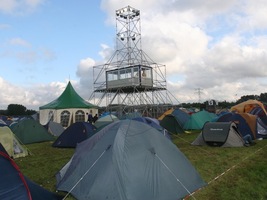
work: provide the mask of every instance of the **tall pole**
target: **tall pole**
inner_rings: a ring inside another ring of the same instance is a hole
[[[204,89],[199,88],[197,88],[195,89],[198,96],[198,100],[200,104],[201,102],[201,98],[202,90]]]

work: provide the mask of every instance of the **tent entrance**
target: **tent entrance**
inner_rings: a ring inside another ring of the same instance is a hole
[[[223,145],[226,141],[228,137],[230,128],[231,128],[232,122],[207,122],[209,123],[205,123],[202,133],[203,140],[210,146],[217,146],[219,147]]]

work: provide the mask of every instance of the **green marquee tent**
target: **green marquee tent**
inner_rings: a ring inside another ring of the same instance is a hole
[[[40,107],[39,106],[40,114],[40,122],[42,125],[46,125],[49,121],[53,121],[59,123],[64,127],[68,127],[71,124],[75,122],[82,121],[87,121],[87,117],[86,113],[92,113],[92,115],[98,114],[98,110],[96,105],[91,104],[82,98],[74,89],[71,83],[69,81],[67,85],[67,86],[63,92],[58,98],[47,104]]]

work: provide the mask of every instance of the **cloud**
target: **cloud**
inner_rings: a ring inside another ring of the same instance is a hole
[[[9,44],[12,45],[18,46],[31,47],[31,44],[27,42],[27,41],[20,38],[13,38],[9,40]]]
[[[0,30],[6,30],[10,28],[11,26],[8,24],[0,24]]]
[[[40,5],[45,4],[43,3],[47,0],[7,0],[9,1],[4,0],[0,0],[0,12],[5,13],[3,14],[20,15],[27,14],[27,13],[35,11]]]
[[[255,3],[253,0],[243,1],[232,0],[228,1],[212,1],[207,0],[203,1],[194,0],[184,1],[180,0],[172,1],[159,1],[147,0],[142,5],[141,1],[131,1],[127,4],[141,10],[142,48],[151,59],[158,63],[166,65],[168,88],[181,102],[186,101],[198,101],[199,97],[195,93],[196,88],[201,88],[203,92],[202,96],[203,100],[213,98],[220,100],[227,100],[232,101],[237,99],[236,94],[240,96],[247,93],[258,94],[266,92],[264,79],[267,78],[266,66],[267,52],[267,16],[263,13],[267,13],[267,6],[264,0]],[[115,18],[115,10],[127,6],[117,0],[106,0],[101,3],[103,9],[110,15],[109,19]],[[115,21],[108,20],[114,24]]]
[[[1,88],[5,88],[5,92],[0,93],[0,100],[1,98],[0,109],[1,109],[5,110],[9,104],[19,104],[24,106],[28,109],[40,110],[39,109],[39,107],[48,103],[49,103],[59,97],[66,87],[67,85],[67,80],[64,82],[52,82],[48,84],[39,84],[33,85],[29,87],[18,86],[14,85],[9,82],[5,81],[1,76],[0,79],[0,86]],[[71,82],[75,83],[75,80]]]
[[[101,0],[101,9],[107,14],[106,22],[116,29],[115,10],[129,5],[141,11],[142,50],[155,62],[166,66],[166,71],[168,90],[180,102],[198,102],[199,98],[203,101],[210,99],[215,99],[221,101],[235,101],[243,95],[266,93],[267,77],[266,67],[267,55],[267,6],[264,0],[255,1],[251,0],[234,0],[224,1],[216,0],[212,1],[208,0],[175,0],[171,1],[157,0],[131,0],[126,2],[119,0]],[[94,89],[93,81],[99,72],[94,72],[93,67],[108,62],[115,50],[105,44],[98,44],[102,47],[99,53],[101,60],[97,60],[89,55],[82,58],[78,61],[76,73],[78,81],[73,83],[79,94],[87,100]],[[21,51],[9,49],[7,53],[2,55],[12,56],[29,63],[39,59],[50,60],[57,58],[55,53],[48,48],[37,48],[22,38],[18,37],[13,39],[13,45],[20,45]],[[18,90],[19,96],[27,96],[36,100],[26,101],[28,105],[42,104],[56,98],[55,91],[62,91],[61,87],[65,87],[67,83],[55,83],[46,85],[39,85],[30,89],[21,89],[11,85],[11,89]],[[0,12],[21,13],[23,6],[37,8],[46,1],[0,1]],[[199,88],[201,93],[196,92]],[[4,82],[5,86],[10,84]]]
[[[94,75],[93,72],[93,65],[94,67],[96,62],[91,58],[86,58],[81,60],[77,67],[76,74],[79,78],[80,80],[80,84],[81,90],[79,91],[83,94],[80,95],[86,96],[88,99],[91,92],[92,94],[93,88]]]

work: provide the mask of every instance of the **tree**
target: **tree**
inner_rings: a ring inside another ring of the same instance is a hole
[[[267,93],[261,93],[259,97],[259,100],[264,103],[267,103]]]
[[[26,114],[26,110],[27,110],[25,106],[17,104],[9,104],[7,108],[7,115],[11,115],[9,116],[16,115],[24,115]]]

